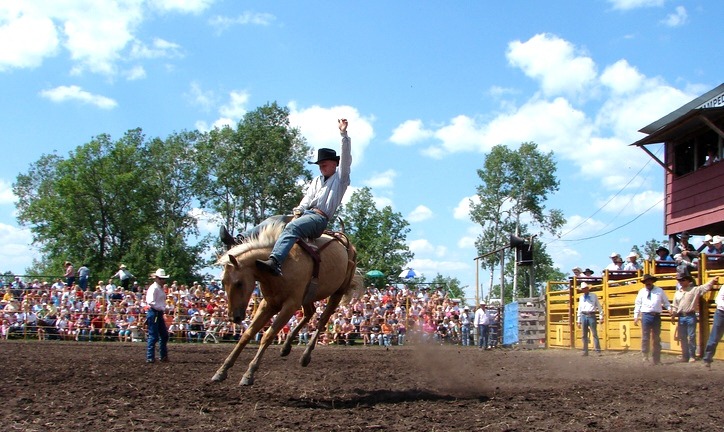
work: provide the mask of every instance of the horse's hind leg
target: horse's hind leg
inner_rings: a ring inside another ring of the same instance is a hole
[[[262,357],[264,352],[273,341],[280,330],[284,327],[298,307],[298,303],[294,305],[288,302],[284,304],[274,320],[271,326],[264,334],[261,341],[260,346],[255,357],[252,359],[246,372],[241,379],[240,385],[252,385],[254,381],[254,374],[258,368],[259,363]]]
[[[281,356],[287,356],[290,352],[292,348],[292,343],[294,339],[298,334],[301,329],[308,323],[312,316],[314,312],[314,304],[313,302],[303,306],[304,315],[302,320],[292,329],[282,347],[281,352]]]
[[[337,292],[330,296],[324,311],[317,324],[317,329],[314,333],[303,355],[300,360],[300,364],[305,368],[311,360],[311,354],[317,342],[320,332],[324,330],[331,316],[337,308],[342,298],[343,294],[339,292]]]
[[[228,369],[233,366],[243,349],[248,343],[263,327],[271,318],[275,312],[267,305],[265,300],[262,300],[256,313],[255,314],[249,327],[242,335],[239,341],[222,365],[213,376],[212,381],[220,382],[226,379]]]

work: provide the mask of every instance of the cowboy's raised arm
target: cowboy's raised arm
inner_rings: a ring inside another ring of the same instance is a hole
[[[338,169],[338,174],[340,182],[345,188],[350,185],[350,169],[352,161],[351,148],[351,141],[347,133],[348,122],[346,118],[338,120],[338,124],[342,138],[341,143],[340,162]]]

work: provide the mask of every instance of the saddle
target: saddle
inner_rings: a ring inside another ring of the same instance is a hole
[[[322,235],[327,235],[332,238],[304,239],[297,239],[297,244],[310,255],[313,261],[313,268],[312,277],[306,288],[302,303],[303,305],[313,301],[316,295],[319,279],[319,272],[321,260],[321,252],[333,242],[337,241],[344,246],[347,251],[350,260],[356,261],[356,250],[352,247],[348,237],[342,232],[337,231],[325,230]]]

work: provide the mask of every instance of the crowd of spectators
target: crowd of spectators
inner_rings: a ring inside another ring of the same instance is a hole
[[[35,280],[27,283],[18,277],[11,283],[4,284],[4,294],[0,303],[0,338],[12,337],[86,341],[110,341],[129,342],[145,340],[145,292],[149,285],[135,282],[126,289],[110,280],[106,282],[100,281],[84,290],[78,285],[69,285],[61,279],[52,284]],[[462,300],[450,298],[441,287],[387,285],[383,288],[368,287],[363,295],[338,308],[317,343],[345,345],[353,344],[390,346],[403,345],[410,339],[433,343],[447,344],[476,345],[463,340],[463,335],[470,339],[476,337],[476,331],[472,327],[472,313]],[[179,342],[227,341],[237,341],[249,324],[260,299],[258,289],[253,295],[247,310],[247,318],[240,324],[233,324],[226,319],[226,293],[216,281],[186,285],[173,282],[165,286],[167,301],[165,317],[172,341]],[[324,302],[317,302],[316,312],[308,324],[299,333],[297,344],[306,344],[315,330],[324,307]],[[276,343],[282,343],[302,318],[301,308],[277,336]],[[499,318],[494,310],[489,312],[494,326]]]

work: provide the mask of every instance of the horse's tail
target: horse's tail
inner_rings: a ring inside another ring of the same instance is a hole
[[[362,274],[360,270],[354,266],[354,272],[350,281],[349,286],[343,297],[341,301],[341,305],[345,305],[350,303],[352,299],[357,298],[361,298],[364,292],[364,279]]]

